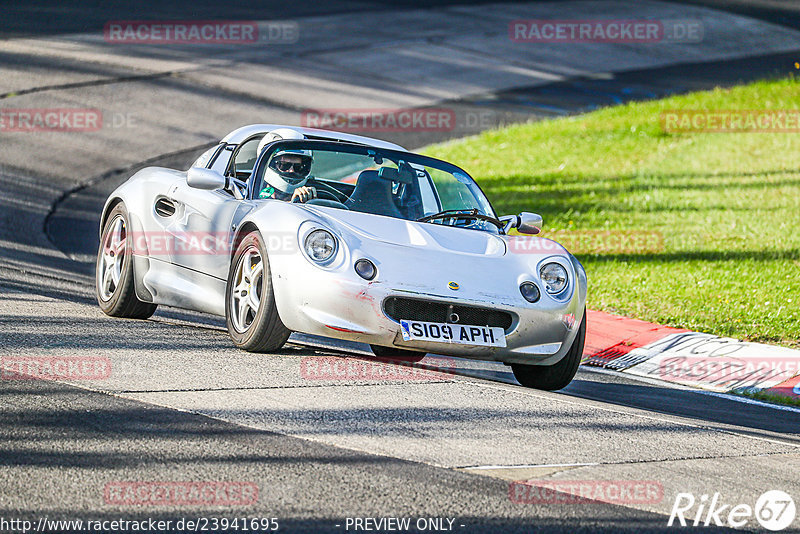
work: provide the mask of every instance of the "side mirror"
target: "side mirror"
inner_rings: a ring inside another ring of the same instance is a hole
[[[206,190],[213,190],[226,188],[227,180],[224,176],[217,172],[212,170],[199,167],[192,167],[187,172],[187,184],[191,187]]]
[[[508,233],[509,229],[516,228],[519,233],[535,235],[539,233],[543,225],[543,220],[541,215],[528,212],[522,212],[518,215],[509,215],[500,217],[500,221],[505,223],[504,233]]]

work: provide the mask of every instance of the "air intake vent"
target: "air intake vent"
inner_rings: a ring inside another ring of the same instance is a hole
[[[507,333],[513,322],[512,314],[504,311],[492,309],[416,299],[397,297],[389,297],[384,302],[384,311],[388,317],[398,322],[403,319],[429,322],[448,323],[455,323],[476,326],[483,326],[502,327]]]
[[[175,214],[176,209],[173,202],[165,198],[159,198],[156,202],[154,207],[156,214],[161,217],[166,218],[170,217]]]

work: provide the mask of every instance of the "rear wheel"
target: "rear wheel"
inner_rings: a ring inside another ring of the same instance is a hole
[[[523,386],[551,391],[561,389],[567,386],[574,377],[580,364],[582,358],[585,340],[586,326],[586,311],[584,310],[582,321],[575,339],[567,354],[558,363],[548,366],[542,366],[518,364],[511,365],[515,377]]]
[[[109,215],[102,231],[96,266],[96,295],[99,306],[105,314],[115,317],[146,319],[156,311],[157,305],[140,301],[135,293],[132,251],[133,253],[133,240],[130,236],[130,228],[127,211],[123,203],[118,203]]]
[[[373,353],[381,360],[398,362],[415,363],[421,361],[426,355],[426,353],[376,345],[370,345]]]
[[[236,249],[229,274],[226,291],[226,321],[229,335],[237,347],[250,352],[268,352],[281,349],[291,333],[284,325],[279,317],[273,291],[268,259],[261,234],[255,231],[245,235]]]

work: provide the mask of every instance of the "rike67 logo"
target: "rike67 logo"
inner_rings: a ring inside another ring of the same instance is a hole
[[[696,526],[706,527],[711,526],[741,528],[748,524],[753,518],[765,529],[772,531],[781,531],[791,526],[796,516],[796,506],[791,496],[782,490],[771,490],[762,494],[757,500],[754,507],[744,503],[736,504],[724,503],[719,492],[710,497],[704,493],[698,500],[692,493],[677,493],[668,522],[668,526]]]

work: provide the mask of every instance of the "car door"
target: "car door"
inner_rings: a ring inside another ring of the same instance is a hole
[[[173,185],[169,196],[176,202],[177,216],[168,230],[174,235],[172,262],[183,267],[222,279],[227,279],[235,232],[240,222],[254,206],[253,201],[236,199],[230,191],[220,189],[212,191],[197,189],[191,187],[184,181]],[[212,164],[211,169],[221,171],[219,160],[229,161],[223,173],[246,183],[249,178],[257,157],[257,147],[264,134],[259,134],[248,139],[237,146],[226,145]]]
[[[253,202],[246,200],[238,200],[230,192],[223,190],[203,190],[190,187],[185,180],[173,183],[162,203],[169,203],[174,214],[164,228],[169,245],[167,252],[170,262],[184,268],[220,279],[227,280],[234,235],[238,224],[253,207]]]

